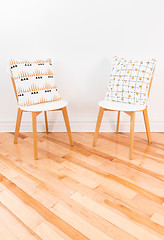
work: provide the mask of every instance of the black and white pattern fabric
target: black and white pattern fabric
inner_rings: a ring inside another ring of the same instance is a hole
[[[147,105],[148,97],[149,85],[155,69],[156,61],[155,59],[146,60],[129,60],[122,58],[114,57],[113,59],[113,63],[112,72],[108,83],[108,87],[106,95],[105,100],[107,100],[115,102],[120,102],[129,104],[140,105]]]

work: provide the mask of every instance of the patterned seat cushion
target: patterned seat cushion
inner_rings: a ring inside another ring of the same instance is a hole
[[[145,61],[141,60],[127,60],[123,58],[120,58],[114,57],[113,62],[112,72],[109,79],[108,88],[105,99],[110,101],[127,103],[128,104],[147,105],[148,98],[148,94],[150,82],[154,72],[156,63],[156,60],[153,59]]]
[[[10,69],[11,75],[15,82],[16,89],[18,98],[18,104],[21,106],[28,106],[41,103],[55,101],[60,99],[60,96],[57,90],[56,82],[55,82],[52,64],[51,59],[46,59],[48,60],[25,61],[10,60]]]

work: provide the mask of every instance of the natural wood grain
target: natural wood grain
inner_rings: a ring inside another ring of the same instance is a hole
[[[70,210],[60,203],[57,203],[51,210],[56,214],[62,218],[70,224],[76,229],[79,231],[84,232],[84,235],[89,238],[87,239],[100,240],[98,239],[105,240],[112,240],[112,238],[108,236],[104,233],[102,232],[97,228],[96,228],[92,225],[86,221],[84,220],[76,214],[74,213]]]
[[[53,239],[58,240],[64,240],[64,238],[52,229],[49,225],[44,222],[43,222],[37,226],[34,230],[38,235],[42,237],[42,239],[55,240]]]
[[[33,112],[32,113],[32,119],[33,133],[33,137],[34,151],[34,159],[37,160],[38,159],[38,155],[37,142],[37,122],[36,121],[37,113]]]
[[[20,128],[21,120],[23,111],[19,108],[18,109],[17,114],[17,118],[15,130],[14,143],[17,144],[18,140],[18,136]]]
[[[148,143],[152,143],[151,135],[149,122],[148,115],[147,107],[143,112],[144,119],[146,131],[148,140]]]
[[[154,240],[157,239],[161,239],[150,232],[131,221],[123,216],[118,212],[117,211],[113,211],[113,209],[107,208],[106,208],[93,200],[90,199],[80,193],[76,192],[76,193],[72,195],[72,198],[91,210],[97,214],[101,216],[120,228],[125,230],[132,235],[133,235],[139,239],[143,239],[145,238]]]
[[[19,140],[19,144],[13,145],[14,135],[10,133],[0,133],[0,239],[4,240],[8,239],[43,240],[54,239],[58,240],[85,239],[97,240],[107,239],[120,240],[124,239],[129,240],[164,240],[164,133],[152,133],[154,141],[151,145],[147,145],[144,133],[135,133],[136,140],[134,146],[133,160],[129,160],[128,156],[129,138],[129,134],[125,133],[118,134],[112,133],[99,133],[99,143],[96,147],[92,147],[93,133],[73,133],[74,142],[74,146],[69,145],[66,133],[37,133],[38,142],[39,160],[35,161],[33,158],[33,133],[22,133],[18,135]]]
[[[48,126],[47,113],[48,112],[44,111],[45,122],[46,128],[46,132],[48,135]]]
[[[96,146],[98,135],[100,129],[102,118],[104,113],[104,109],[101,107],[100,106],[99,111],[96,125],[95,134],[94,135],[93,146]]]
[[[129,159],[132,160],[133,152],[134,138],[134,134],[135,120],[135,112],[132,113],[130,119],[131,117],[130,122],[130,140],[129,155]]]
[[[9,239],[10,240],[10,239],[13,240],[18,240],[18,238],[9,230],[7,226],[2,223],[4,222],[0,222],[0,239],[3,240]]]
[[[73,143],[71,130],[68,116],[67,109],[66,107],[63,107],[62,110],[63,115],[66,127],[69,139],[71,147],[72,145],[73,147]]]
[[[0,222],[1,222],[6,225],[11,232],[19,239],[30,240],[36,240],[36,239],[40,240],[40,238],[36,235],[35,235],[33,231],[30,231],[30,229],[24,226],[20,220],[19,222],[19,217],[18,219],[15,215],[13,216],[10,211],[6,208],[5,207],[5,206],[1,204],[0,207]]]
[[[159,224],[164,227],[164,215],[159,214],[161,213],[156,213],[156,212],[152,215],[151,220]]]
[[[116,133],[120,132],[119,131],[119,127],[120,119],[120,111],[118,111],[117,122]]]

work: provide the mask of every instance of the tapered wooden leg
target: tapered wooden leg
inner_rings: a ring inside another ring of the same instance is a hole
[[[93,146],[96,146],[96,142],[97,142],[98,135],[100,128],[101,123],[104,111],[104,108],[100,107],[99,110],[97,121],[96,126],[94,137],[93,144]]]
[[[47,113],[48,112],[44,111],[45,120],[46,130],[47,135],[48,133],[48,124],[47,117]]]
[[[17,118],[15,130],[14,140],[14,144],[17,144],[18,140],[18,138],[20,127],[22,115],[22,111],[23,112],[19,107],[17,113]]]
[[[67,109],[65,106],[63,109],[62,107],[62,111],[65,123],[68,135],[71,147],[72,145],[73,147],[73,143],[71,130],[68,116]]]
[[[120,111],[118,111],[117,123],[116,132],[117,134],[119,130],[120,115]]]
[[[130,125],[130,142],[129,155],[129,159],[132,160],[133,151],[134,137],[134,133],[135,119],[135,112],[132,112],[131,116]]]
[[[146,131],[147,135],[148,143],[152,143],[152,141],[150,129],[149,121],[148,116],[148,114],[147,107],[143,112],[144,119]]]
[[[34,159],[37,160],[38,158],[37,143],[37,128],[36,119],[37,113],[33,112],[32,113],[32,118],[33,132],[33,136],[34,150]]]

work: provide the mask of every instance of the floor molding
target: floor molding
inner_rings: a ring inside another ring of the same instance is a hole
[[[79,120],[73,120],[71,121],[70,121],[72,132],[94,132],[96,124],[96,121],[87,120],[83,121]],[[54,132],[65,132],[66,130],[65,126],[64,121],[60,120],[58,121],[50,121],[49,124],[49,131]],[[0,121],[0,132],[13,132],[15,129],[15,121]],[[101,132],[114,132],[116,128],[116,121],[106,121],[106,120],[102,122],[101,128]],[[162,121],[152,121],[151,123],[150,121],[151,131],[154,132],[164,132],[164,122]],[[20,131],[25,132],[31,132],[32,130],[32,122],[30,121],[22,121]],[[130,125],[130,121],[121,121],[120,124],[120,131],[125,132],[129,132]],[[145,132],[145,127],[143,121],[136,121],[135,127],[135,131],[138,132]],[[38,120],[37,125],[38,132],[44,132],[45,130],[45,125],[44,121],[39,121]]]

